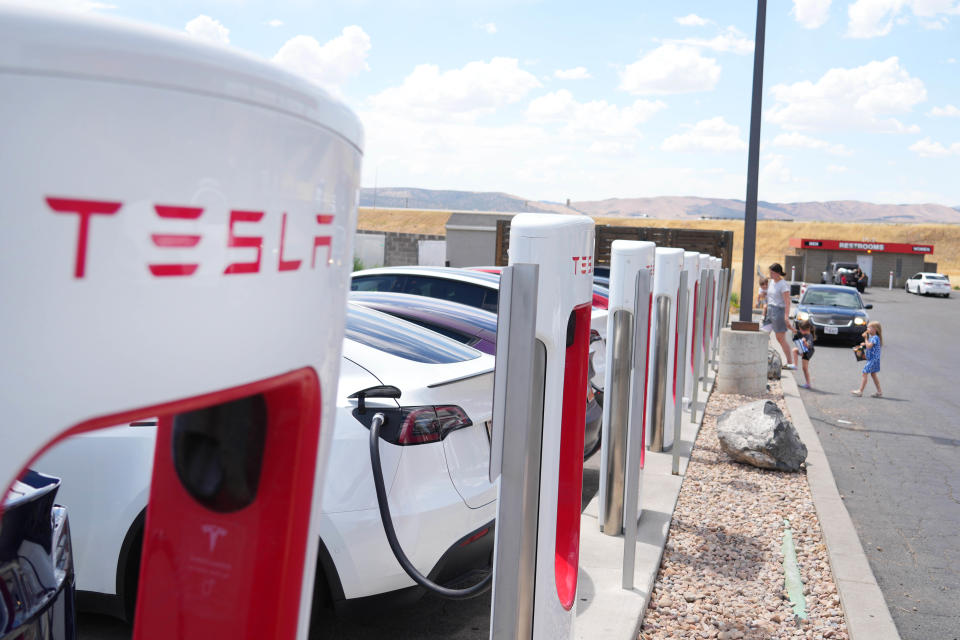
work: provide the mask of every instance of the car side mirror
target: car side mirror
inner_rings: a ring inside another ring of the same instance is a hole
[[[395,400],[401,398],[401,390],[395,386],[389,385],[378,385],[358,391],[348,396],[348,398],[356,398],[358,402],[358,412],[362,414],[366,412],[365,401],[366,398],[386,398]]]
[[[871,304],[866,304],[864,308],[867,309],[872,309],[873,307],[873,305]]]
[[[799,297],[792,297],[791,300],[791,302],[795,304],[799,304]]]

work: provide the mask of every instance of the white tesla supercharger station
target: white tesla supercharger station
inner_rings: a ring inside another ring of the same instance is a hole
[[[601,508],[600,525],[607,535],[619,535],[629,519],[627,512],[639,513],[639,504],[636,511],[628,510],[625,498],[630,473],[638,478],[644,455],[644,412],[647,380],[649,321],[652,304],[651,278],[654,272],[655,243],[643,241],[616,240],[611,243],[611,258],[606,353],[605,389],[602,428],[599,497]],[[639,447],[630,447],[635,437]],[[639,481],[636,488],[639,496]]]
[[[684,396],[683,401],[686,406],[689,402],[694,384],[694,362],[695,356],[694,349],[697,326],[697,313],[696,302],[699,291],[700,263],[700,252],[684,251],[684,268],[688,273],[687,283],[688,295],[687,331],[686,335],[687,339],[686,350],[687,356],[683,365],[685,373]]]
[[[711,268],[713,272],[714,283],[713,292],[713,301],[711,321],[711,345],[710,358],[715,357],[717,344],[719,340],[719,329],[720,311],[722,306],[723,284],[721,280],[722,272],[722,259],[715,257],[711,257]]]
[[[119,23],[0,9],[0,122],[0,167],[5,201],[0,249],[0,359],[5,364],[0,379],[0,474],[4,490],[46,449],[69,435],[158,417],[157,440],[133,635],[136,639],[306,638],[311,604],[323,467],[332,431],[360,172],[362,129],[352,113],[318,89],[262,61],[163,32]]]
[[[647,403],[647,446],[653,451],[661,451],[671,446],[673,441],[674,407],[673,395],[675,391],[676,351],[678,330],[677,323],[677,306],[684,253],[683,249],[657,247],[655,255],[655,266],[651,320],[650,325],[649,373]]]
[[[714,307],[714,291],[715,281],[713,275],[713,257],[708,254],[701,253],[701,281],[700,285],[703,290],[703,323],[700,329],[701,334],[700,351],[697,355],[700,360],[699,372],[702,377],[703,390],[706,392],[708,359],[711,352],[712,336],[710,317]]]
[[[497,522],[491,638],[563,639],[572,637],[578,577],[585,411],[591,314],[594,239],[594,221],[584,216],[521,214],[512,219],[509,250],[510,280],[526,275],[526,296],[519,295],[516,282],[501,284],[501,305],[491,453],[491,477],[501,477]],[[509,368],[518,364],[524,375],[510,377]],[[519,314],[527,318],[526,333],[521,337]],[[503,340],[509,340],[509,353],[499,350]],[[535,314],[530,307],[535,299]]]

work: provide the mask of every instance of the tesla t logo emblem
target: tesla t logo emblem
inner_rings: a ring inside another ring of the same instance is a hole
[[[593,256],[572,256],[573,266],[573,272],[575,275],[579,274],[584,275],[593,273]]]
[[[312,236],[308,244],[309,256],[291,256],[287,246],[288,213],[284,212],[267,220],[267,213],[263,211],[232,209],[229,213],[226,229],[226,248],[231,249],[242,249],[243,260],[231,262],[222,269],[224,275],[261,273],[264,254],[277,256],[275,267],[268,265],[262,269],[275,268],[277,272],[298,271],[307,257],[309,257],[309,269],[316,269],[319,252],[321,265],[330,265],[332,256],[332,236],[327,233],[330,225],[334,222],[334,214],[314,214],[309,216]],[[123,209],[120,202],[48,197],[46,201],[52,212],[77,216],[78,221],[75,248],[74,279],[85,278],[89,240],[95,226],[105,223]],[[205,237],[200,233],[163,233],[163,225],[173,221],[198,221],[204,213],[203,207],[193,207],[155,204],[153,209],[162,232],[150,234],[151,244],[160,249],[192,249],[198,246]],[[192,276],[200,266],[199,261],[150,263],[146,265],[153,277],[177,277]],[[264,248],[264,237],[258,228],[271,223],[274,229],[279,228],[279,240],[276,246]],[[94,219],[108,218],[102,222],[93,223]]]
[[[215,549],[218,539],[227,535],[227,530],[221,526],[210,524],[202,525],[202,531],[208,536],[209,544],[209,551],[212,553]]]

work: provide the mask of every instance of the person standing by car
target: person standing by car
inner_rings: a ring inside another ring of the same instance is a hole
[[[784,279],[785,273],[782,266],[777,262],[769,266],[770,281],[768,285],[767,296],[767,307],[762,326],[766,330],[774,332],[787,360],[786,369],[795,369],[796,367],[792,360],[793,354],[792,349],[785,336],[790,324],[789,316],[790,306],[790,284]]]
[[[858,397],[862,396],[866,386],[869,373],[872,378],[877,390],[872,396],[878,398],[883,396],[878,376],[880,369],[880,363],[881,351],[883,343],[882,334],[882,328],[879,322],[872,321],[868,323],[864,341],[862,344],[866,351],[867,362],[862,371],[862,377],[859,389],[852,390],[851,394]]]

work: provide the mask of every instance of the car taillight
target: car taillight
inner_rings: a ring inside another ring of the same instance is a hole
[[[449,432],[471,426],[472,422],[462,408],[454,405],[439,405],[437,406],[420,406],[378,410],[370,408],[363,414],[354,411],[354,416],[368,428],[374,414],[383,413],[384,421],[380,434],[382,439],[393,444],[404,446],[423,444],[442,441]]]

